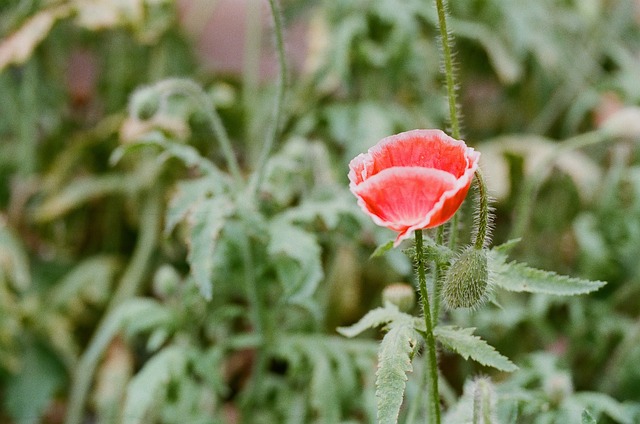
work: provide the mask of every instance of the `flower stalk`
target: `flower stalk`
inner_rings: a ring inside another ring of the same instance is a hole
[[[425,324],[425,339],[427,351],[427,376],[429,384],[429,423],[439,424],[441,420],[440,404],[438,384],[437,355],[435,338],[433,332],[434,324],[432,320],[429,298],[427,288],[426,279],[425,262],[422,230],[416,230],[414,234],[416,251],[415,256],[415,261],[418,277],[418,282],[421,298],[421,302]]]

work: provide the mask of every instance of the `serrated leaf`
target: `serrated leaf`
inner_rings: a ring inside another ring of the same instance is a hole
[[[550,271],[545,271],[529,267],[522,263],[515,262],[505,263],[503,255],[489,255],[490,267],[493,271],[493,283],[497,286],[509,291],[518,292],[524,292],[557,295],[576,295],[589,293],[597,290],[607,283],[600,281],[594,281],[560,275]]]
[[[314,234],[306,231],[299,227],[281,219],[277,219],[269,225],[269,237],[268,252],[275,267],[278,278],[282,284],[286,295],[290,301],[302,300],[312,296],[324,275],[321,260],[321,249]]]
[[[179,222],[186,218],[190,211],[196,208],[197,204],[210,195],[223,193],[216,189],[219,185],[215,178],[204,177],[192,180],[182,181],[177,184],[176,189],[168,205],[166,216],[164,232],[168,235],[172,231]]]
[[[145,331],[156,330],[166,331],[176,320],[172,309],[161,303],[154,300],[148,300],[144,309],[140,309],[137,313],[129,315],[123,323],[123,329],[128,336],[134,335]]]
[[[492,367],[502,371],[512,372],[519,368],[506,357],[502,355],[486,342],[477,336],[473,335],[475,328],[460,328],[453,326],[439,326],[434,329],[434,335],[441,343],[459,354],[466,360],[470,358],[483,365]]]
[[[227,219],[233,214],[235,206],[225,195],[202,200],[189,216],[190,226],[188,245],[189,250],[187,258],[194,279],[201,293],[205,299],[210,300],[212,296],[212,283],[213,257],[219,235],[224,226]]]
[[[136,424],[145,422],[146,414],[155,406],[164,400],[163,390],[166,390],[167,386],[171,380],[183,373],[187,363],[188,357],[187,353],[183,347],[173,345],[164,349],[152,357],[145,365],[142,369],[131,381],[128,386],[124,405],[123,416],[128,424]]]
[[[387,304],[385,307],[373,309],[366,314],[356,323],[347,327],[338,327],[337,332],[346,337],[352,338],[358,335],[364,331],[371,328],[375,328],[393,321],[413,322],[413,317],[400,311],[395,305]]]
[[[400,409],[402,405],[407,378],[407,373],[413,370],[411,360],[414,349],[418,342],[419,335],[410,323],[405,323],[398,325],[392,325],[381,341],[378,358],[379,364],[376,381],[377,415],[380,424],[397,423]]]

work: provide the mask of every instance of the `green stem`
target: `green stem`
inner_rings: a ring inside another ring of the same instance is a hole
[[[460,127],[457,112],[456,87],[454,69],[452,55],[451,40],[447,29],[445,0],[436,0],[436,4],[443,55],[444,68],[447,90],[447,95],[449,106],[450,123],[453,138],[460,139]]]
[[[439,320],[442,279],[443,272],[444,270],[440,260],[436,260],[434,264],[433,294],[432,300],[433,304],[432,314],[433,322],[434,327]],[[440,246],[444,245],[444,232],[445,226],[442,225],[437,228],[436,239],[436,244]]]
[[[255,266],[248,233],[239,238],[242,258],[243,260],[243,275],[246,294],[249,304],[250,314],[254,332],[258,335],[260,342],[259,346],[256,346],[256,358],[254,368],[251,379],[251,383],[241,403],[245,413],[244,414],[243,422],[246,422],[246,417],[250,416],[250,412],[254,407],[257,402],[257,397],[259,393],[259,386],[264,380],[264,376],[267,365],[267,358],[265,343],[269,338],[265,336],[265,330],[267,319],[258,282],[255,273]]]
[[[424,252],[422,230],[415,230],[415,242],[416,252],[415,257],[419,288],[422,302],[422,306],[425,323],[425,338],[427,350],[427,369],[429,381],[429,424],[440,424],[440,403],[438,385],[437,356],[435,338],[433,332],[433,324],[429,302],[429,298],[427,289]]]
[[[478,192],[478,215],[476,219],[476,235],[474,247],[479,250],[486,246],[489,241],[490,207],[489,198],[483,175],[479,167],[475,173],[475,180]]]
[[[157,88],[166,96],[175,93],[183,94],[191,96],[200,107],[199,109],[204,113],[209,122],[211,130],[217,139],[228,166],[229,170],[238,185],[243,180],[238,161],[234,153],[231,142],[222,121],[215,108],[215,106],[210,98],[199,85],[190,80],[180,79],[168,79],[158,83]]]
[[[279,73],[273,118],[258,161],[257,168],[252,177],[249,187],[250,198],[253,196],[258,189],[260,183],[263,179],[267,161],[279,134],[280,128],[283,121],[283,108],[286,84],[287,68],[283,37],[283,26],[280,6],[278,0],[269,0],[270,8],[274,25],[277,53],[278,51],[279,69]]]
[[[140,234],[131,260],[122,277],[115,293],[110,302],[106,312],[79,363],[73,378],[65,424],[80,424],[83,420],[83,412],[86,399],[96,367],[113,337],[119,329],[117,318],[120,314],[118,308],[123,302],[136,294],[140,287],[155,249],[159,234],[162,217],[162,192],[156,189],[149,194],[139,214],[141,222]]]

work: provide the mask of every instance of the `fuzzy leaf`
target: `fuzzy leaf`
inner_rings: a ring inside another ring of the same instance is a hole
[[[284,220],[279,219],[274,221],[268,226],[270,237],[268,251],[275,266],[278,277],[282,284],[288,298],[292,301],[301,301],[313,295],[324,274],[321,262],[321,249],[314,234],[308,232]]]
[[[492,367],[502,371],[511,372],[519,368],[506,357],[502,355],[478,336],[472,335],[476,328],[460,328],[453,326],[439,326],[434,329],[434,335],[441,343],[459,354],[467,361],[469,357],[483,365]]]
[[[352,338],[358,335],[368,329],[375,328],[387,323],[401,320],[411,322],[413,317],[400,311],[395,305],[388,304],[384,307],[371,310],[356,323],[347,327],[338,327],[337,332],[346,337]]]
[[[392,423],[397,423],[400,409],[403,399],[407,378],[407,373],[413,370],[411,362],[412,355],[419,338],[418,334],[410,323],[404,323],[399,325],[392,325],[390,330],[385,335],[381,342],[378,358],[379,366],[377,373],[376,386],[377,410],[378,422],[383,424]]]
[[[509,291],[518,292],[524,292],[557,295],[576,295],[589,293],[602,287],[607,283],[600,281],[593,281],[572,277],[560,275],[550,271],[545,271],[529,267],[522,263],[515,262],[505,263],[503,255],[489,255],[490,261],[490,266],[493,270],[493,281],[495,285]]]
[[[126,422],[130,424],[136,424],[146,422],[145,415],[155,406],[162,402],[165,397],[163,394],[171,380],[183,373],[187,363],[188,357],[183,347],[173,345],[164,349],[149,360],[142,369],[131,381],[128,386],[124,406],[123,417],[126,417]]]
[[[209,301],[212,296],[212,284],[213,258],[218,238],[227,218],[234,212],[235,206],[227,197],[221,196],[207,199],[198,204],[190,215],[189,252],[187,257],[193,277],[203,296]]]

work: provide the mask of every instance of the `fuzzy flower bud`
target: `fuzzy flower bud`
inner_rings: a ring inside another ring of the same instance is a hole
[[[473,308],[482,304],[488,296],[490,289],[487,255],[486,250],[468,247],[457,259],[448,270],[445,276],[443,287],[443,299],[446,305],[450,308]]]
[[[383,303],[387,303],[388,302],[398,307],[399,310],[403,312],[408,312],[415,306],[415,291],[413,287],[404,283],[394,283],[384,288],[382,293]]]

